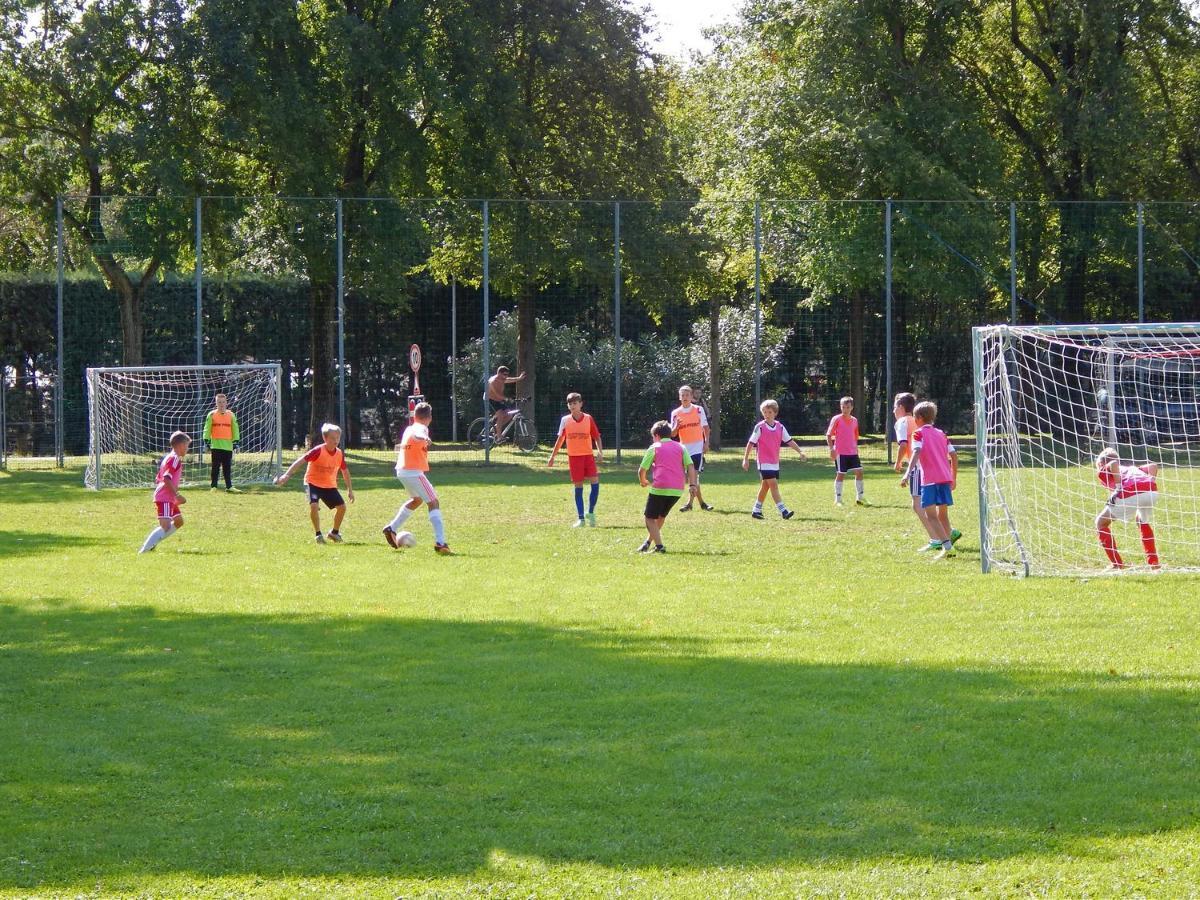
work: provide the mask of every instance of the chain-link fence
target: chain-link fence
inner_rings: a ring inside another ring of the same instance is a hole
[[[1182,321],[1200,319],[1200,208],[1191,203],[887,202],[540,202],[250,197],[158,198],[63,197],[49,204],[0,200],[0,464],[52,464],[87,453],[88,425],[84,373],[89,366],[279,363],[284,446],[303,447],[327,420],[340,423],[353,449],[391,449],[404,428],[415,389],[433,406],[438,459],[472,462],[543,458],[554,441],[567,392],[581,392],[610,449],[644,445],[653,421],[670,416],[680,385],[689,384],[709,416],[714,446],[740,447],[768,396],[777,400],[788,428],[817,445],[841,395],[854,396],[868,456],[889,456],[890,396],[901,389],[939,400],[947,430],[969,432],[973,419],[969,326],[990,323]],[[409,350],[419,345],[423,363],[414,379]]]

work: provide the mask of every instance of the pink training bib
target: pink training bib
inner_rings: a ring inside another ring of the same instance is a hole
[[[920,467],[922,485],[948,484],[953,480],[949,460],[949,442],[944,432],[931,425],[925,425],[917,429],[912,441],[913,450],[920,449],[918,463]]]
[[[764,419],[755,425],[752,441],[757,447],[757,460],[759,468],[777,468],[780,462],[781,450],[782,445],[791,439],[784,426],[778,420],[770,427]]]
[[[654,457],[651,469],[651,483],[656,489],[684,490],[686,483],[683,457],[685,451],[683,445],[675,441],[659,441],[654,446]]]
[[[857,419],[853,416],[848,420],[839,414],[831,419],[826,435],[834,435],[834,451],[839,455],[856,455],[858,451],[858,443],[859,433]]]

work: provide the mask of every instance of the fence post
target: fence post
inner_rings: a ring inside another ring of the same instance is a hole
[[[1144,301],[1144,206],[1143,202],[1137,202],[1137,233],[1138,253],[1137,270],[1138,292],[1138,322],[1142,324],[1145,320]]]
[[[485,464],[490,462],[490,442],[487,438],[489,426],[490,408],[487,396],[486,387],[490,365],[490,272],[489,245],[490,237],[489,202],[484,199],[482,210],[483,221],[482,264],[482,281],[483,341],[482,360],[484,393],[482,398],[483,422],[482,431],[485,454],[484,458]]]
[[[1017,226],[1016,205],[1015,201],[1010,201],[1009,208],[1009,236],[1010,276],[1010,325],[1017,325],[1018,307],[1017,280]]]
[[[456,276],[452,276],[451,294],[451,410],[452,442],[458,442],[457,409],[457,341],[457,313]]]
[[[754,204],[754,232],[753,236],[754,244],[754,285],[755,321],[755,409],[758,409],[762,401],[762,368],[761,345],[762,323],[761,292],[761,214],[760,201],[756,200]]]
[[[63,200],[60,194],[56,199],[56,251],[57,261],[56,284],[56,367],[54,412],[55,416],[55,445],[56,463],[58,467],[64,467],[64,352],[63,347],[64,319],[64,241],[63,218]]]
[[[892,200],[885,200],[885,394],[884,413],[887,457],[888,462],[892,463],[893,424],[886,412],[893,393],[893,316],[892,312],[893,300],[892,221]]]
[[[7,435],[6,412],[7,377],[7,363],[3,361],[0,365],[0,470],[7,470]]]
[[[201,231],[202,225],[202,198],[198,196],[195,200],[194,227],[195,231],[195,325],[196,365],[203,365],[203,322],[202,289],[203,272]]]
[[[338,375],[338,417],[343,429],[349,429],[349,424],[346,417],[345,398],[344,314],[343,213],[343,200],[339,197],[335,201],[336,240],[337,292]]]
[[[620,238],[620,201],[614,201],[614,285],[613,289],[614,307],[614,433],[615,459],[617,463],[621,463],[621,261]]]

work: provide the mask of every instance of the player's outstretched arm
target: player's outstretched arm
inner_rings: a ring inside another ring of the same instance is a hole
[[[1153,476],[1157,475],[1159,468],[1159,464],[1155,462],[1148,462],[1138,467],[1146,474]]]
[[[308,454],[304,454],[299,457],[290,465],[288,469],[274,480],[274,484],[279,485],[284,485],[305,460]]]
[[[566,434],[565,430],[560,430],[559,434],[554,445],[546,467],[552,467],[557,455],[563,444],[565,442]]]
[[[353,503],[355,499],[349,468],[343,468],[341,472],[347,487],[347,498],[349,502]]]

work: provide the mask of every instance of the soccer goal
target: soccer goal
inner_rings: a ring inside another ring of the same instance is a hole
[[[184,468],[184,481],[200,482],[208,479],[202,434],[205,420],[217,393],[224,393],[241,429],[234,459],[234,478],[240,483],[267,483],[281,470],[282,461],[280,388],[281,366],[244,364],[221,366],[87,368],[89,423],[89,460],[84,482],[89,488],[150,487],[154,482],[157,461],[168,451],[170,433],[182,429],[194,439]]]
[[[973,329],[982,566],[1020,574],[1080,575],[1104,572],[1110,565],[1096,528],[1096,518],[1118,494],[1097,477],[1096,457],[1106,446],[1116,450],[1121,466],[1157,468],[1152,508],[1141,513],[1151,520],[1163,569],[1200,572],[1200,324],[1083,326],[990,326]],[[1147,571],[1139,527],[1132,515],[1118,515],[1110,531],[1130,570]]]

